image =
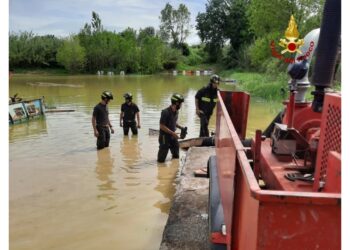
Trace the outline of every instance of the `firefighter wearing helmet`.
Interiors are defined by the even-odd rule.
[[[219,76],[214,74],[210,77],[210,81],[208,85],[202,88],[197,92],[195,96],[196,114],[199,116],[200,120],[200,137],[207,137],[209,136],[209,132],[208,127],[210,118],[216,105],[217,99],[217,93],[220,80]]]
[[[159,144],[159,148],[157,160],[159,162],[164,162],[167,156],[169,149],[170,149],[173,159],[179,158],[179,145],[178,141],[179,137],[175,132],[177,127],[183,131],[184,131],[188,128],[180,126],[177,122],[178,118],[178,114],[182,104],[184,101],[184,97],[180,94],[175,93],[171,97],[171,105],[167,108],[162,110],[161,115],[160,121]]]
[[[120,120],[120,127],[123,127],[124,135],[127,136],[129,132],[130,127],[133,134],[133,135],[137,135],[138,134],[138,130],[137,129],[141,127],[140,122],[139,108],[138,107],[132,100],[132,94],[130,93],[126,93],[122,96],[125,98],[125,103],[123,103],[121,107]],[[136,124],[135,117],[137,117],[137,122]]]
[[[109,117],[108,104],[112,99],[113,101],[113,95],[112,93],[108,91],[104,91],[101,95],[101,101],[94,108],[92,118],[92,124],[94,132],[95,137],[97,137],[97,149],[99,150],[109,146],[110,136],[110,131],[113,135],[114,131],[110,122]]]

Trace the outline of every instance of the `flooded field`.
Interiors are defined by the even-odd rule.
[[[117,249],[148,250],[158,249],[175,189],[174,180],[181,160],[171,160],[170,154],[164,164],[157,164],[158,137],[148,134],[149,128],[159,129],[160,111],[169,105],[171,93],[176,92],[185,95],[185,102],[179,116],[179,123],[188,127],[188,138],[199,136],[199,121],[195,114],[195,106],[194,97],[197,90],[208,82],[208,76],[161,76],[14,76],[10,81],[10,95],[17,93],[23,98],[29,99],[45,96],[46,105],[50,107],[75,109],[70,113],[49,113],[42,119],[9,127],[9,145],[10,155],[9,170],[10,192],[10,250],[33,249],[68,249],[96,249],[113,250]],[[100,101],[100,93],[105,90],[113,91],[114,99],[109,106],[111,122],[117,132],[111,138],[110,148],[96,151],[96,140],[93,133],[91,122],[92,109]],[[131,136],[125,138],[119,125],[120,106],[124,101],[122,97],[125,92],[132,92],[135,103],[139,106],[141,117],[141,128],[137,137]],[[265,103],[251,99],[247,136],[253,136],[256,128],[264,129],[278,112],[282,105]],[[215,115],[210,121],[210,130],[215,130]],[[220,89],[233,90],[233,86],[221,84]]]

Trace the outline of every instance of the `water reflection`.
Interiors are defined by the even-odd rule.
[[[248,115],[248,123],[246,136],[247,138],[251,138],[255,136],[255,131],[258,129],[265,130],[267,127],[277,114],[281,111],[282,105],[279,103],[268,103],[259,99],[254,99],[253,97],[250,103],[250,109]]]
[[[46,119],[43,117],[39,118],[33,119],[32,120],[24,122],[20,124],[10,125],[9,128],[9,141],[11,142],[19,140],[25,140],[34,139],[43,135],[47,134],[47,128]]]
[[[108,199],[109,200],[114,200],[115,191],[117,190],[113,185],[114,181],[110,178],[113,172],[113,168],[114,160],[111,156],[109,148],[104,148],[106,149],[96,151],[98,152],[97,153],[96,169],[95,171],[97,175],[97,179],[102,183],[98,185],[98,187],[102,194],[98,195],[98,198]]]
[[[180,161],[173,159],[175,160],[168,161],[165,163],[158,163],[157,166],[158,173],[157,175],[158,183],[156,187],[153,189],[159,192],[163,195],[163,199],[159,200],[153,206],[160,209],[162,213],[169,213],[172,198],[175,192],[175,183],[173,183],[173,181],[179,168]]]
[[[125,185],[128,187],[138,186],[141,184],[142,180],[140,180],[140,176],[139,175],[142,171],[142,164],[138,163],[141,158],[140,149],[140,144],[138,136],[123,136],[123,138],[120,143],[120,149],[122,156],[122,160],[125,164],[124,163],[124,167],[120,167],[128,174],[124,177],[125,181]]]
[[[123,136],[123,138],[120,143],[120,150],[122,155],[122,159],[125,164],[126,167],[131,168],[135,168],[141,157],[140,152],[141,152],[139,139],[138,136],[130,136],[132,137],[127,136]]]

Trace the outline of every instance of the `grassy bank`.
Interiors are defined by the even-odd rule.
[[[235,72],[232,70],[228,70],[226,71],[222,71],[219,75],[225,78],[234,79],[237,81],[237,87],[241,90],[249,92],[253,96],[262,98],[271,101],[280,101],[288,97],[288,84],[289,78],[286,73],[282,73],[278,75],[270,75],[262,73],[250,72]],[[336,91],[341,91],[341,82],[337,78],[334,82],[334,86],[331,88]],[[311,86],[308,91],[305,98],[309,100],[313,99],[311,92],[315,87]]]
[[[287,90],[288,77],[286,74],[282,74],[275,76],[273,76],[261,73],[251,72],[235,72],[231,70],[227,70],[229,71],[224,71],[219,74],[225,78],[235,79],[237,82],[237,87],[241,90],[249,92],[253,96],[262,98],[268,100],[278,101],[284,99],[287,95],[283,95],[281,89]]]

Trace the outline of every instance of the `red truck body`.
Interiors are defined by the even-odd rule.
[[[341,98],[339,94],[326,94],[322,113],[315,114],[311,109],[311,105],[305,104],[300,107],[294,103],[286,102],[286,110],[292,109],[287,105],[294,105],[292,118],[287,113],[282,123],[289,124],[288,118],[293,119],[293,129],[297,130],[306,141],[312,142],[313,134],[319,136],[314,169],[314,182],[308,182],[297,180],[291,181],[285,178],[286,175],[306,166],[308,161],[307,157],[298,159],[276,155],[272,150],[272,138],[262,138],[259,130],[250,147],[244,147],[242,141],[245,137],[249,104],[249,95],[244,92],[231,92],[219,91],[216,124],[216,136],[215,140],[218,180],[226,230],[221,238],[215,233],[213,244],[217,238],[219,243],[224,241],[227,249],[247,250],[264,249],[341,249],[341,157]],[[313,114],[308,116],[304,114]]]

